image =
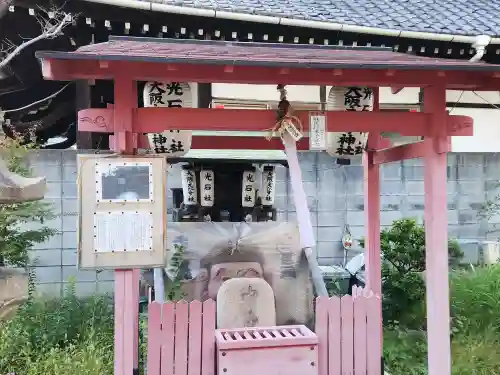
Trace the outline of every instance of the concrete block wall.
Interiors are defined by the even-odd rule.
[[[61,232],[48,241],[35,247],[31,256],[35,263],[39,289],[43,293],[61,294],[71,278],[75,278],[77,291],[81,295],[113,291],[113,272],[78,271],[76,265],[76,223],[77,215],[76,150],[37,151],[30,159],[35,174],[47,176],[48,186],[47,201],[52,203],[57,217],[47,224]],[[341,239],[345,225],[349,225],[352,234],[356,239],[364,236],[363,170],[360,159],[353,160],[350,166],[335,165],[335,160],[325,153],[311,153],[300,153],[303,180],[317,240],[317,256],[320,264],[339,264],[343,262],[343,252],[341,248]],[[475,262],[478,256],[478,243],[489,237],[496,237],[499,233],[490,233],[500,221],[500,214],[488,222],[478,219],[477,212],[486,199],[492,198],[500,193],[498,182],[500,174],[500,154],[450,154],[448,161],[448,212],[450,237],[459,238],[468,260]],[[390,226],[393,220],[405,217],[422,218],[424,205],[423,163],[420,159],[383,165],[381,175],[381,223],[383,227]],[[295,220],[295,212],[287,168],[279,167],[277,173],[276,203],[279,220]],[[171,188],[181,187],[179,166],[172,166],[168,172],[168,203],[172,205]]]

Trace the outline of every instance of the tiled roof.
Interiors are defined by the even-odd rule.
[[[432,58],[394,52],[389,48],[359,47],[342,47],[307,45],[292,45],[239,42],[204,41],[111,36],[108,42],[88,45],[80,48],[73,52],[36,51],[36,57],[50,59],[82,59],[91,60],[98,59],[132,61],[140,61],[166,63],[183,63],[188,62],[194,64],[220,65],[265,66],[286,68],[301,67],[325,69],[336,68],[361,69],[404,69],[431,70],[435,69],[448,70],[471,70],[478,71],[482,70],[495,71],[500,70],[500,66],[459,60]]]
[[[492,36],[500,36],[500,0],[353,0],[349,1],[345,0],[185,0],[133,0],[150,2],[174,6],[222,11],[244,14],[280,17],[302,20],[327,22],[385,29],[458,35],[477,35],[484,34]]]

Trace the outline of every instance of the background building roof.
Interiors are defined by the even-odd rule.
[[[128,3],[136,2],[151,3],[154,11],[156,3],[176,7],[194,8],[243,14],[279,17],[295,20],[315,21],[365,27],[395,30],[460,35],[473,35],[486,34],[492,36],[500,36],[500,0],[357,0],[353,1],[339,0],[164,0],[130,0],[120,1],[86,0],[124,6]]]

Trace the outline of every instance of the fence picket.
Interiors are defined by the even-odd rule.
[[[367,361],[368,375],[381,375],[382,342],[381,321],[382,318],[381,313],[381,301],[379,296],[373,294],[367,298],[367,309],[370,313],[367,316]]]
[[[175,328],[174,324],[175,320],[175,303],[164,303],[162,306],[162,325],[161,336],[162,340],[161,359],[161,375],[174,375],[174,361],[175,339]]]
[[[353,323],[354,323],[353,316],[353,300],[352,296],[343,296],[341,299],[341,331],[342,361],[342,375],[354,375],[354,330]]]
[[[328,331],[329,343],[329,349],[328,353],[329,361],[329,375],[342,375],[342,357],[341,334],[342,330],[341,319],[341,301],[339,297],[331,297],[328,310],[329,327]]]
[[[330,299],[327,297],[318,297],[316,300],[316,309],[315,331],[318,338],[318,375],[329,375],[329,311]]]
[[[354,371],[355,375],[367,375],[367,355],[366,351],[367,347],[367,311],[366,306],[367,298],[363,294],[359,294],[354,300],[354,366]]]
[[[215,375],[215,338],[216,316],[216,303],[212,300],[208,300],[203,303],[202,312],[203,310],[202,321],[202,362],[201,375]]]
[[[189,304],[189,327],[188,364],[188,375],[201,375],[202,346],[202,303],[199,301],[194,301]]]
[[[147,349],[147,371],[148,375],[160,375],[161,348],[162,344],[161,337],[161,312],[162,306],[158,303],[151,303],[148,308],[148,331],[147,336],[148,340]]]
[[[189,305],[184,301],[180,301],[176,303],[175,314],[175,341],[174,364],[174,371],[175,375],[187,375],[188,347],[188,337],[189,315]]]

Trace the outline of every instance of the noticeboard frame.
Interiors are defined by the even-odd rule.
[[[167,209],[166,205],[167,163],[163,156],[149,155],[130,156],[110,155],[78,155],[78,187],[79,207],[78,230],[78,269],[126,269],[164,267],[167,258],[166,245]],[[101,194],[104,165],[110,170],[115,166],[120,167],[123,176],[118,178],[120,187],[126,190],[128,185],[133,181],[137,187],[137,175],[127,181],[126,173],[126,167],[136,167],[147,166],[147,178],[149,189],[148,199],[143,199],[139,196],[126,198],[102,200]],[[134,216],[150,216],[141,228],[135,228],[131,221]],[[107,230],[99,230],[97,222],[103,223],[103,214],[107,213],[113,218],[106,226]],[[151,237],[146,241],[138,237],[141,229]],[[109,244],[109,248],[96,249],[96,242]],[[97,235],[106,235],[107,238],[96,241]],[[137,231],[135,239],[131,232],[131,228]],[[123,227],[115,227],[122,223]],[[119,231],[112,230],[113,226]],[[95,221],[98,215],[100,220]],[[121,221],[117,220],[121,216]],[[142,246],[146,248],[137,248]]]

